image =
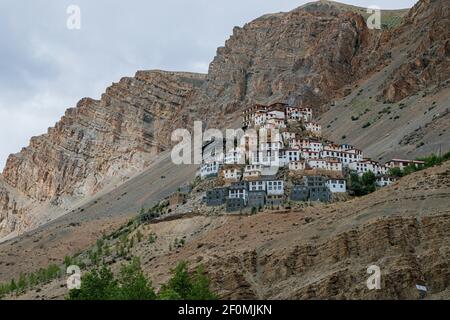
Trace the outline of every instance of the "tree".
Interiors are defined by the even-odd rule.
[[[376,183],[376,178],[375,174],[371,171],[367,171],[369,172],[365,172],[362,176],[362,184],[365,186],[369,186]]]
[[[364,195],[364,193],[361,181],[360,182],[360,177],[355,173],[351,173],[350,177],[349,190],[353,192],[355,196],[360,196]]]
[[[415,164],[411,164],[407,166],[403,169],[403,175],[405,175],[405,176],[410,174],[416,172],[418,169]]]
[[[110,269],[104,266],[99,269],[95,269],[83,276],[80,289],[74,289],[69,292],[68,300],[151,300],[156,299],[156,295],[150,283],[143,273],[139,259],[135,257],[130,264],[122,266],[119,275],[118,280],[115,280],[113,274]]]
[[[399,178],[403,176],[403,173],[401,169],[397,167],[394,167],[389,169],[389,173],[387,173],[391,176]]]
[[[17,290],[20,294],[21,293],[25,292],[27,285],[27,280],[25,274],[21,273],[19,277],[19,279],[17,283]]]
[[[112,300],[116,298],[118,294],[118,286],[110,269],[104,266],[99,269],[95,269],[83,276],[80,289],[74,289],[69,292],[68,300]]]
[[[375,174],[371,171],[367,171],[369,172],[364,173],[361,179],[361,180],[363,187],[363,191],[364,195],[370,194],[376,190],[376,178]]]
[[[376,177],[373,172],[369,171],[365,173],[364,173],[361,178],[357,173],[351,173],[350,177],[349,190],[351,190],[355,196],[363,196],[373,192],[376,190]]]
[[[125,300],[154,300],[156,297],[154,290],[142,271],[140,261],[138,258],[134,258],[129,265],[124,265],[121,269],[118,282],[119,282],[120,289],[118,291],[118,299]]]
[[[216,300],[217,296],[210,290],[210,281],[206,275],[203,266],[199,266],[193,278],[192,282],[192,288],[191,292],[189,296],[189,300]]]
[[[217,299],[216,295],[210,290],[210,284],[209,280],[206,276],[203,268],[201,265],[192,276],[189,274],[186,262],[180,262],[174,270],[172,270],[172,277],[167,284],[163,285],[158,295],[158,299],[165,300],[210,300]]]
[[[73,262],[73,258],[69,256],[65,256],[64,260],[64,264],[66,267],[66,268],[74,264]]]
[[[172,277],[167,283],[163,285],[158,295],[156,295],[151,283],[145,276],[142,270],[140,262],[138,258],[134,258],[131,262],[132,263],[122,266],[116,281],[110,269],[104,266],[100,268],[98,267],[82,277],[81,288],[70,291],[66,299],[71,300],[152,300],[156,299],[165,300],[208,300],[217,299],[216,295],[210,290],[210,282],[205,273],[203,267],[199,267],[194,274],[190,275],[188,271],[187,262],[180,262],[172,272]]]
[[[172,272],[173,276],[172,277],[167,284],[163,285],[159,294],[163,296],[173,295],[173,293],[177,293],[181,300],[186,300],[189,294],[192,289],[192,285],[187,268],[187,262],[180,262]]]
[[[12,292],[17,290],[17,288],[18,288],[16,283],[14,279],[12,279],[9,285],[9,291]]]

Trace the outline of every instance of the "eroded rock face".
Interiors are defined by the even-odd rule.
[[[12,232],[19,230],[25,230],[31,226],[30,220],[28,218],[27,213],[32,207],[33,202],[18,194],[9,185],[5,183],[0,176],[0,238],[6,236]]]
[[[177,75],[159,72],[138,72],[135,78],[124,78],[118,83],[111,86],[99,101],[86,98],[80,101],[76,108],[68,109],[65,115],[46,135],[32,138],[29,146],[18,153],[9,157],[3,175],[6,182],[32,199],[43,201],[78,192],[82,195],[89,195],[99,190],[104,179],[108,177],[124,178],[131,172],[143,169],[149,157],[167,148],[170,143],[170,129],[176,125],[177,116],[184,101],[195,86],[180,79]]]
[[[65,197],[76,198],[92,195],[101,189],[105,184],[121,182],[132,174],[143,169],[152,156],[166,149],[170,144],[170,133],[173,128],[182,125],[182,119],[178,115],[184,102],[191,94],[193,89],[202,83],[203,75],[153,71],[149,72],[138,72],[134,78],[124,78],[107,89],[99,101],[87,98],[81,100],[75,108],[68,109],[59,122],[44,135],[32,138],[29,145],[19,153],[10,156],[3,172],[4,182],[21,193],[18,197],[36,201],[37,205],[49,202],[54,205],[62,205]],[[4,221],[1,228],[2,234],[15,230],[18,225],[12,221],[20,220],[19,212],[26,209],[18,207],[14,197],[3,190],[1,213]]]
[[[241,28],[235,27],[233,34],[224,47],[218,48],[216,56],[210,66],[208,77],[205,85],[207,97],[221,110],[233,111],[253,102],[264,103],[287,102],[295,105],[306,106],[319,106],[333,98],[344,85],[352,82],[376,64],[380,63],[380,56],[376,55],[376,59],[369,58],[369,52],[373,52],[379,38],[378,34],[367,29],[364,19],[359,14],[329,10],[319,10],[321,6],[316,10],[307,10],[301,8],[285,14],[274,14],[261,17]]]
[[[428,0],[418,2],[405,19],[405,23],[393,32],[401,36],[395,42],[406,43],[417,43],[416,47],[407,53],[407,58],[405,62],[397,68],[392,77],[387,83],[383,92],[385,101],[390,102],[397,102],[431,85],[441,86],[448,85],[448,80],[450,76],[450,3],[447,1],[434,1]]]

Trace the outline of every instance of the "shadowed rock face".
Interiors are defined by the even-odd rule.
[[[179,127],[190,127],[195,119],[203,120],[211,127],[223,127],[224,119],[237,118],[241,110],[252,103],[286,102],[296,105],[313,107],[318,115],[328,109],[330,102],[344,96],[347,88],[390,66],[392,50],[413,32],[419,48],[408,57],[401,58],[407,67],[400,66],[380,88],[378,94],[388,100],[397,100],[415,93],[419,88],[448,79],[448,57],[448,14],[448,1],[437,1],[422,1],[414,7],[400,27],[391,31],[368,30],[359,9],[326,2],[305,6],[287,13],[267,15],[248,23],[242,28],[236,27],[224,47],[219,48],[207,75],[153,71],[138,72],[135,77],[123,79],[109,87],[99,101],[86,98],[80,101],[76,108],[69,109],[61,120],[43,136],[31,138],[30,145],[18,153],[9,157],[0,184],[0,211],[0,237],[14,231],[20,233],[35,226],[40,222],[27,223],[27,213],[38,212],[41,207],[68,208],[74,200],[91,196],[108,185],[113,185],[144,169],[156,154],[170,147],[170,132]],[[407,70],[412,62],[420,70],[419,74]],[[433,55],[424,60],[421,55]],[[415,33],[414,29],[426,31]]]
[[[408,43],[416,44],[412,49],[408,51],[406,61],[400,66],[395,71],[387,83],[383,92],[384,99],[388,102],[397,102],[431,85],[443,87],[448,85],[448,80],[450,76],[450,3],[447,1],[419,1],[416,5],[405,18],[405,23],[393,32],[401,36],[393,42],[397,44]]]
[[[210,66],[207,82],[205,83],[207,98],[222,110],[233,111],[255,102],[268,104],[278,102],[286,102],[297,105],[318,107],[336,96],[338,90],[346,84],[351,83],[365,72],[380,62],[378,56],[372,60],[366,58],[373,49],[380,34],[368,30],[362,16],[351,12],[319,11],[307,11],[301,8],[288,13],[264,16],[246,25],[242,28],[236,27],[231,37],[224,46],[218,49],[217,54]]]

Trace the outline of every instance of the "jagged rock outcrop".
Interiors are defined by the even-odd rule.
[[[108,88],[99,101],[88,98],[82,99],[75,108],[68,109],[59,122],[44,135],[32,138],[29,145],[20,152],[9,157],[0,184],[6,183],[20,193],[17,200],[3,188],[0,236],[16,230],[16,225],[13,221],[20,220],[19,214],[30,209],[16,204],[25,200],[35,201],[34,207],[50,201],[52,205],[64,206],[70,204],[70,200],[92,195],[109,183],[118,183],[146,167],[153,156],[170,146],[170,132],[184,123],[184,119],[179,116],[180,110],[195,88],[202,84],[204,76],[197,74],[156,71],[142,72],[137,73],[135,77],[122,79]]]
[[[390,102],[397,102],[431,85],[440,86],[448,86],[450,77],[450,5],[449,1],[440,1],[429,0],[418,2],[405,18],[405,23],[392,32],[401,36],[393,43],[410,44],[416,44],[413,48],[407,52],[407,60],[400,66],[395,71],[387,83],[383,92],[385,101]]]
[[[28,223],[26,216],[26,212],[30,209],[30,203],[21,203],[22,197],[14,196],[16,192],[5,183],[0,176],[0,237],[20,228],[20,226]]]
[[[327,6],[325,11],[320,5],[316,7],[303,7],[284,14],[270,14],[257,19],[241,28],[235,26],[232,37],[226,41],[225,46],[218,49],[217,54],[211,64],[205,86],[208,99],[221,110],[234,111],[245,105],[256,102],[268,104],[282,101],[301,106],[319,106],[336,97],[337,92],[346,84],[351,83],[383,61],[383,54],[374,50],[381,33],[369,30],[362,16],[352,12],[343,12],[335,6]]]

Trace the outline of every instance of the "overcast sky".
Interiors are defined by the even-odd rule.
[[[207,72],[208,66],[216,51],[230,35],[234,26],[240,26],[264,14],[291,10],[307,2],[303,0],[160,0],[69,0],[0,0],[0,172],[4,165],[8,154],[17,152],[28,143],[31,136],[42,134],[62,116],[66,108],[74,106],[81,97],[99,98],[107,86],[125,76],[133,76],[136,70],[149,69],[161,69],[179,71]],[[345,0],[341,2],[363,6],[375,5],[387,9],[412,7],[416,0]],[[67,28],[67,7],[73,4],[81,8],[81,30],[71,30]]]

